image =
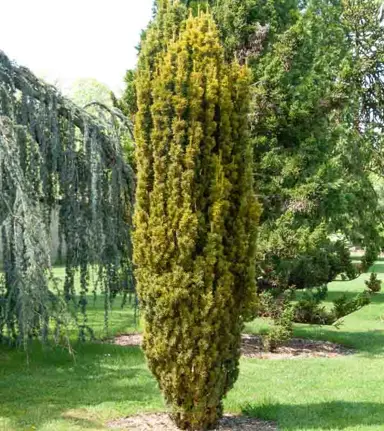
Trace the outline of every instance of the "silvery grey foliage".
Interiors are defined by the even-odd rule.
[[[80,337],[85,338],[87,332],[92,333],[87,323],[86,309],[90,270],[97,271],[99,284],[105,296],[106,325],[110,301],[118,292],[126,295],[134,290],[132,270],[130,232],[134,190],[134,174],[124,159],[120,142],[121,133],[126,133],[125,122],[111,112],[102,119],[91,115],[65,98],[53,87],[39,80],[28,70],[13,63],[0,50],[0,227],[3,247],[2,256],[4,273],[0,280],[0,339],[7,339],[25,343],[30,337],[39,336],[44,340],[50,335],[51,320],[55,320],[57,331],[63,319],[63,302],[75,317],[80,329]],[[54,289],[55,283],[51,279],[51,265],[48,244],[52,212],[59,208],[59,226],[61,242],[65,244],[65,261],[66,273],[64,287],[61,291]],[[78,270],[80,275],[80,292],[75,290],[75,275]]]

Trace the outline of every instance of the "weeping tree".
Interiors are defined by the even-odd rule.
[[[162,35],[177,25],[171,18],[177,16],[178,3],[163,2],[163,9],[148,31],[142,43],[136,82],[137,99],[136,136],[137,185],[135,214],[134,255],[138,293],[145,324],[143,345],[149,364],[167,401],[171,405],[175,422],[182,429],[201,430],[213,426],[222,414],[222,399],[237,380],[242,324],[253,305],[255,290],[255,251],[256,231],[260,210],[253,191],[252,152],[248,137],[249,71],[237,63],[227,64],[219,40],[218,30],[210,14],[202,13],[187,20],[165,45],[158,44]]]
[[[128,293],[133,287],[130,232],[133,197],[133,173],[122,157],[120,135],[126,126],[110,111],[110,123],[101,122],[65,98],[53,87],[39,80],[27,69],[14,65],[0,50],[0,223],[2,250],[3,275],[0,281],[0,340],[12,340],[22,344],[35,336],[48,337],[53,318],[57,335],[63,322],[64,310],[70,310],[79,325],[81,339],[89,330],[86,311],[87,295],[90,285],[90,268],[94,267],[98,275],[97,279],[105,296],[106,322],[111,298],[118,292]],[[56,290],[51,274],[50,249],[50,229],[52,215],[58,213],[59,222],[60,250],[64,250],[66,270],[64,288]],[[80,292],[75,292],[75,275],[78,270],[80,275]]]

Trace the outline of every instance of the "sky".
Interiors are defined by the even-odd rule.
[[[27,67],[38,76],[43,78],[49,82],[57,84],[64,92],[77,78],[94,78],[105,84],[118,94],[124,89],[123,78],[126,70],[135,66],[137,57],[136,47],[139,41],[141,32],[146,26],[151,17],[153,0],[0,0],[0,47],[10,59],[14,60],[19,64]]]

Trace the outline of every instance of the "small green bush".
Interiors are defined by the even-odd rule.
[[[365,291],[359,294],[354,299],[349,299],[345,294],[333,301],[333,308],[330,312],[320,303],[326,298],[327,292],[326,286],[313,291],[311,288],[305,291],[301,298],[294,307],[294,322],[301,323],[325,325],[332,325],[339,319],[356,311],[369,304],[371,300],[369,292]]]
[[[370,304],[371,303],[370,292],[368,291],[363,291],[357,295],[354,301],[357,308],[358,309]]]
[[[322,287],[314,289],[308,289],[303,293],[301,298],[295,306],[294,309],[294,321],[298,323],[306,323],[323,325],[332,324],[332,316],[326,311],[325,307],[321,305],[321,302],[326,299],[328,292],[327,284],[322,286]]]
[[[272,352],[283,343],[291,339],[293,335],[293,318],[294,314],[293,311],[293,307],[290,305],[283,310],[281,315],[275,320],[272,328],[269,333],[265,336],[264,341],[264,345],[265,349]]]
[[[332,317],[320,303],[313,298],[306,297],[302,299],[295,305],[294,310],[294,321],[298,323],[304,323],[324,325],[328,325],[333,323]]]
[[[268,318],[271,317],[272,319],[272,314],[275,309],[275,298],[271,292],[270,291],[266,291],[259,294],[258,313],[258,317]]]
[[[312,292],[313,298],[320,303],[320,302],[325,300],[327,298],[328,292],[328,287],[325,283],[323,286],[317,288],[313,291]]]
[[[293,327],[294,309],[291,303],[292,298],[294,294],[292,290],[288,290],[280,293],[275,299],[272,294],[268,292],[263,294],[264,313],[268,314],[273,320],[273,325],[271,329],[264,339],[264,348],[269,351],[274,351],[280,345],[286,341],[291,339],[293,334]]]
[[[333,301],[334,306],[332,312],[334,316],[335,321],[356,311],[367,305],[371,302],[370,295],[368,291],[363,291],[365,292],[360,293],[353,299],[349,299],[345,294]]]
[[[382,281],[378,279],[377,278],[377,274],[375,273],[371,273],[370,278],[369,280],[365,281],[365,283],[371,293],[377,293],[381,291],[381,287]]]
[[[365,253],[361,261],[361,264],[362,272],[368,272],[369,268],[373,265],[378,256],[380,252],[380,249],[376,246],[378,245],[371,244],[365,249]]]
[[[338,319],[342,317],[351,313],[352,311],[352,302],[348,299],[347,295],[343,294],[343,295],[333,301],[334,305],[333,310],[335,318]]]
[[[266,349],[271,351],[275,349],[278,345],[292,337],[293,329],[293,322],[306,324],[325,325],[332,325],[339,319],[356,311],[369,304],[371,300],[371,291],[365,291],[350,300],[345,294],[333,301],[333,309],[329,312],[322,303],[326,299],[328,292],[327,284],[315,289],[307,289],[302,292],[297,303],[293,305],[291,304],[296,292],[293,288],[283,291],[276,288],[259,293],[259,317],[264,317],[272,319],[274,324],[271,330],[263,342]],[[377,285],[382,283],[373,276],[371,277],[373,289],[377,289]],[[367,285],[371,282],[366,281]]]
[[[343,241],[338,241],[334,242],[330,241],[327,234],[320,229],[314,236],[313,240],[308,246],[303,246],[297,254],[288,252],[283,256],[279,256],[281,249],[279,241],[280,235],[286,235],[283,224],[280,231],[273,233],[268,233],[269,241],[260,245],[273,251],[268,253],[263,256],[263,262],[260,266],[259,271],[261,275],[258,280],[258,292],[276,288],[285,289],[294,286],[298,290],[323,286],[339,277],[344,280],[351,280],[356,278],[361,272],[361,264],[359,268],[352,261],[349,246]]]

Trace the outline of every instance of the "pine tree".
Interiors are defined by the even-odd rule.
[[[159,50],[159,36],[164,30],[163,24],[169,20],[176,3],[152,25],[143,41],[137,74],[136,155],[138,174],[135,217],[134,251],[138,292],[145,323],[143,345],[149,364],[167,401],[171,405],[175,422],[182,429],[201,430],[214,425],[222,413],[222,399],[237,379],[242,326],[254,301],[255,287],[254,269],[256,230],[260,209],[253,192],[252,151],[248,137],[249,71],[237,63],[226,64],[217,29],[210,13],[200,13],[198,17],[191,17],[175,31],[168,45]]]

